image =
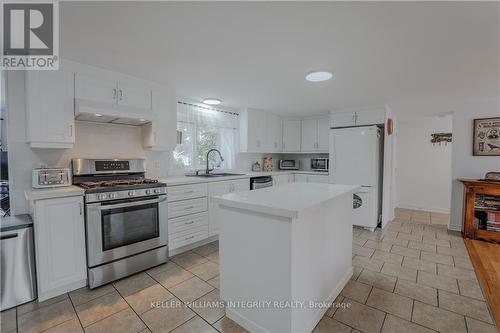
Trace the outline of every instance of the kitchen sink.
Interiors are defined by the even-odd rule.
[[[198,177],[207,178],[216,177],[233,176],[242,176],[246,174],[232,173],[211,173],[209,174],[201,173],[199,174],[193,174],[187,175],[185,176],[192,177]]]

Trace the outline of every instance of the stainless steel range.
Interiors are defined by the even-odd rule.
[[[145,178],[145,160],[122,160],[114,159],[104,160],[74,159],[72,163],[73,175],[73,183],[85,189],[85,211],[88,282],[90,289],[166,262],[168,255],[166,184]]]

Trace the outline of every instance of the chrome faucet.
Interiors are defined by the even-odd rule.
[[[222,156],[220,151],[217,149],[211,149],[207,152],[206,157],[206,170],[205,172],[207,175],[214,169],[210,169],[209,166],[209,154],[214,151],[217,152],[220,158],[220,162],[223,162],[224,160]],[[220,163],[217,165],[220,166]]]

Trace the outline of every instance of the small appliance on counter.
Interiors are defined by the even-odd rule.
[[[254,162],[256,163],[252,164],[252,171],[255,172],[259,172],[261,171],[261,167],[259,162]]]
[[[39,168],[33,169],[32,174],[32,187],[36,189],[45,188],[61,187],[68,186],[72,185],[71,173],[69,168],[57,167],[52,168]]]
[[[263,160],[263,171],[265,172],[269,172],[273,171],[273,164],[272,157],[264,157]]]
[[[250,178],[250,190],[254,190],[273,186],[273,178],[270,176],[263,176],[259,177],[254,177]]]
[[[33,222],[28,214],[7,217],[3,217],[0,222],[0,264],[1,268],[0,275],[0,310],[2,311],[33,300],[37,297],[35,267],[35,262],[33,232]]]
[[[311,158],[311,162],[310,166],[312,171],[323,172],[328,172],[329,170],[329,158]]]
[[[500,172],[487,172],[485,176],[485,180],[492,181],[499,181],[500,183]]]
[[[294,160],[289,159],[285,160],[280,160],[279,163],[279,169],[282,170],[299,170],[299,160]]]

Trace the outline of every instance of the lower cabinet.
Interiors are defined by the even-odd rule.
[[[320,175],[302,174],[295,174],[295,182],[299,182],[318,183],[329,183],[329,176],[327,175]]]
[[[85,243],[84,208],[83,196],[70,197],[46,199],[34,201],[34,223],[38,296],[40,302],[47,299],[87,285],[87,275]]]
[[[236,192],[246,191],[250,189],[250,185],[248,177],[245,179],[237,180],[230,180],[226,181],[214,182],[208,184],[209,206],[209,236],[213,236],[218,234],[219,229],[218,218],[216,212],[216,207],[210,197]]]
[[[272,176],[273,180],[273,186],[277,186],[290,183],[291,181],[290,177],[294,175],[292,174],[285,174],[283,175],[274,175]]]

